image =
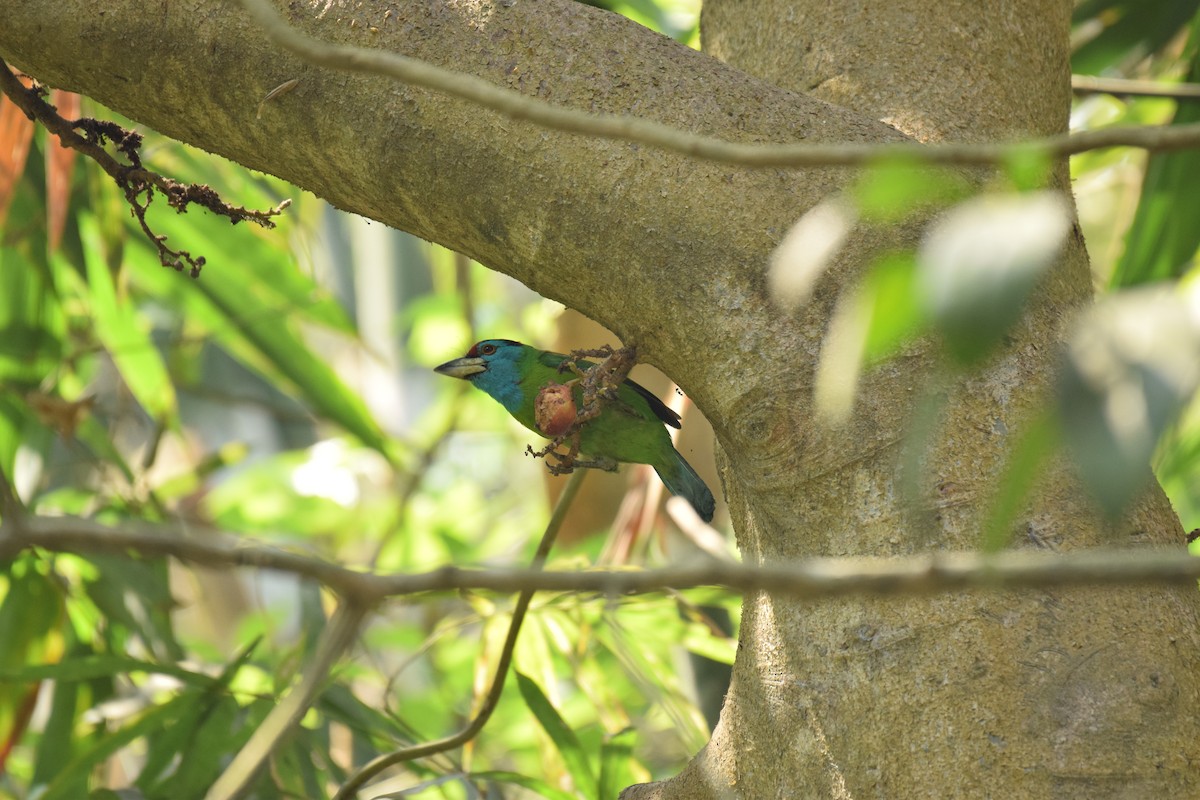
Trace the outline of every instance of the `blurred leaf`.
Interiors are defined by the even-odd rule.
[[[900,157],[870,164],[856,179],[851,194],[860,213],[866,220],[887,223],[894,223],[967,199],[973,187],[963,174],[946,167],[923,165]]]
[[[962,363],[972,362],[987,354],[1023,313],[1024,303],[1044,271],[1056,260],[1073,222],[1067,203],[1057,193],[1048,191],[1015,195],[995,195],[976,198],[956,206],[934,223],[924,237],[918,255],[917,283],[949,352]]]
[[[721,663],[733,665],[737,649],[737,642],[735,638],[715,635],[707,626],[697,623],[693,623],[687,627],[683,644],[690,652]]]
[[[1076,49],[1071,58],[1072,71],[1082,74],[1098,75],[1110,70],[1122,71],[1163,48],[1172,40],[1195,14],[1200,5],[1200,0],[1087,0],[1076,7],[1073,17],[1076,24],[1091,21],[1102,26],[1099,32]]]
[[[130,301],[118,298],[115,284],[104,254],[105,246],[94,218],[83,211],[78,216],[79,230],[84,249],[87,272],[89,305],[97,336],[108,352],[129,389],[151,418],[162,422],[174,417],[176,402],[174,388],[160,353],[143,326],[143,321]],[[66,278],[75,276],[72,269],[57,259],[59,276]]]
[[[555,745],[578,791],[586,797],[596,796],[597,780],[586,755],[575,733],[566,723],[550,703],[536,682],[518,671],[516,675],[520,692],[527,706]]]
[[[46,270],[16,249],[0,246],[0,386],[7,390],[31,390],[39,387],[47,375],[61,368],[65,335],[65,325],[56,293]]]
[[[982,545],[985,552],[996,552],[1011,543],[1013,523],[1028,503],[1030,494],[1047,460],[1057,449],[1060,443],[1060,431],[1057,421],[1051,414],[1043,413],[1028,423],[1011,446],[1006,463],[996,480],[996,488],[986,517]]]
[[[77,656],[59,663],[48,663],[30,664],[20,667],[4,667],[0,672],[0,682],[39,680],[54,680],[60,682],[85,681],[100,677],[140,672],[170,675],[197,686],[210,686],[216,679],[208,675],[169,663],[150,662],[126,656],[95,654],[88,656]]]
[[[86,782],[93,769],[132,742],[161,730],[178,714],[180,700],[176,699],[150,709],[134,722],[118,729],[99,739],[90,747],[72,759],[54,778],[47,787],[45,793],[40,796],[40,800],[76,800],[80,795],[80,788],[86,786]]]
[[[10,563],[2,574],[7,584],[0,608],[0,668],[6,673],[19,674],[27,664],[59,661],[63,650],[63,640],[60,628],[63,617],[62,592],[53,580],[42,572],[42,564],[36,556],[24,555]],[[0,753],[7,753],[23,732],[37,695],[39,678],[26,678],[20,681],[0,681]]]
[[[628,727],[623,730],[606,738],[601,747],[600,772],[598,798],[616,798],[621,790],[633,782],[632,772],[629,768],[633,747],[637,739],[636,728]]]
[[[23,173],[35,125],[7,96],[0,96],[0,229],[3,226],[19,180]],[[22,83],[28,86],[31,81],[27,78],[21,78]]]
[[[160,266],[147,247],[139,243],[130,247],[128,261],[134,279],[158,298],[173,304],[189,322],[202,325],[238,359],[270,380],[284,382],[317,412],[342,426],[369,446],[388,456],[391,450],[385,437],[363,402],[305,342],[292,327],[303,315],[270,288],[270,279],[261,279],[238,261],[210,261],[200,279],[184,281],[177,274]]]
[[[137,634],[147,646],[159,646],[163,651],[155,654],[164,659],[183,660],[184,654],[173,633],[170,615],[176,605],[170,591],[167,562],[160,560],[143,560],[102,555],[91,555],[88,560],[99,568],[97,574],[83,583],[87,595],[107,617]]]
[[[283,530],[293,534],[310,535],[336,531],[354,523],[357,509],[334,501],[328,497],[299,492],[294,476],[308,460],[308,451],[292,451],[259,461],[219,484],[204,497],[204,508],[217,525],[242,532]]]
[[[1082,318],[1070,339],[1060,385],[1059,406],[1067,441],[1071,448],[1085,483],[1103,510],[1115,517],[1150,479],[1149,463],[1159,437],[1190,399],[1200,383],[1200,328],[1183,299],[1165,290],[1143,289],[1128,291],[1101,301]]]
[[[167,798],[201,796],[209,783],[216,778],[222,759],[240,747],[252,731],[247,729],[231,730],[239,708],[237,702],[228,692],[229,686],[260,644],[260,640],[254,640],[240,651],[208,686],[183,692],[172,701],[175,713],[158,734],[149,739],[145,760],[136,785],[152,797]]]
[[[1167,153],[1150,153],[1136,211],[1125,241],[1125,249],[1113,272],[1110,286],[1121,287],[1180,277],[1194,261],[1200,242],[1200,194],[1195,190],[1200,184],[1200,151],[1193,149]],[[1200,123],[1200,102],[1181,102],[1171,124],[1172,126]],[[1200,52],[1194,57],[1186,80],[1193,82],[1200,81]],[[1200,24],[1193,32],[1193,40],[1200,40]]]
[[[472,780],[487,781],[517,785],[534,792],[548,800],[578,800],[578,795],[566,791],[552,786],[543,780],[529,776],[507,771],[485,771],[469,773],[467,777]]]
[[[917,291],[916,262],[913,252],[902,252],[889,253],[875,262],[864,279],[861,291],[868,297],[871,307],[870,320],[864,345],[864,354],[867,362],[877,362],[894,354],[928,325],[928,314]]]
[[[1055,162],[1042,151],[1029,146],[1019,145],[1010,150],[1004,161],[1005,173],[1016,191],[1031,191],[1045,188],[1051,180]]]
[[[856,221],[856,212],[852,206],[839,198],[824,200],[804,213],[791,227],[771,254],[768,269],[768,285],[772,300],[786,312],[794,312],[807,303],[819,279],[840,251]]]
[[[61,146],[47,134],[47,145],[45,149],[46,197],[46,212],[48,235],[48,250],[52,253],[58,249],[65,229],[74,166],[78,153],[77,149]],[[57,107],[59,115],[68,120],[78,119],[81,115],[81,95],[54,88],[51,92],[50,102]]]

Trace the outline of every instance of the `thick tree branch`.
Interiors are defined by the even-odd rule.
[[[352,72],[385,76],[410,85],[435,90],[495,111],[513,119],[528,121],[549,129],[644,144],[711,161],[753,167],[791,167],[858,166],[890,158],[934,164],[979,165],[1000,165],[1016,157],[1034,155],[1053,160],[1093,150],[1123,146],[1159,152],[1200,147],[1200,125],[1125,127],[1006,143],[921,145],[917,144],[745,144],[703,135],[627,115],[597,114],[558,106],[515,92],[468,74],[442,68],[395,52],[344,45],[331,45],[307,36],[287,24],[266,0],[240,0],[273,40],[314,65]]]

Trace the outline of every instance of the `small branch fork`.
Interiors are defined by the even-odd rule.
[[[280,214],[291,204],[287,199],[274,208],[264,211],[251,210],[225,203],[215,190],[204,184],[185,184],[144,168],[140,158],[141,135],[109,121],[86,118],[70,121],[59,115],[55,107],[44,100],[46,90],[37,83],[27,89],[5,62],[0,59],[0,90],[32,120],[38,122],[58,137],[62,145],[77,150],[97,163],[118,185],[143,231],[157,249],[161,265],[180,271],[187,269],[193,278],[198,276],[205,262],[204,256],[194,256],[186,250],[174,250],[165,244],[167,236],[153,233],[145,217],[156,190],[164,196],[168,205],[181,214],[192,204],[199,205],[214,213],[229,219],[233,225],[246,220],[270,229],[275,226],[271,218]],[[109,143],[127,163],[123,163],[104,149]]]
[[[573,350],[558,368],[561,373],[570,372],[577,376],[563,384],[569,386],[580,385],[582,389],[582,406],[577,410],[574,420],[566,431],[552,439],[548,445],[536,451],[528,445],[525,452],[536,458],[547,458],[547,470],[554,475],[569,474],[577,468],[594,468],[614,472],[617,468],[617,462],[608,458],[580,459],[580,434],[584,425],[597,417],[610,404],[630,414],[635,413],[619,400],[619,390],[636,361],[636,346],[629,346],[617,349],[605,344],[602,348]],[[589,357],[604,359],[590,367],[580,367],[580,362]],[[559,448],[565,445],[567,452],[559,452]]]

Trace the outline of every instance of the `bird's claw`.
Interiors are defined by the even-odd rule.
[[[610,404],[623,413],[636,415],[635,411],[619,398],[619,389],[636,359],[636,349],[632,346],[614,350],[609,344],[600,348],[585,350],[574,350],[558,367],[560,372],[569,371],[578,377],[567,384],[581,383],[583,405],[577,410],[575,418],[568,430],[537,452],[529,445],[525,452],[536,458],[547,458],[547,469],[554,475],[570,474],[576,467],[616,471],[619,464],[612,458],[580,459],[580,431],[586,423],[599,416],[605,407]],[[584,370],[577,363],[585,357],[597,357],[605,360]],[[567,453],[558,452],[558,447],[568,443]]]

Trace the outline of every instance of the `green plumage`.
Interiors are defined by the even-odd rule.
[[[674,448],[664,424],[680,428],[680,418],[654,395],[631,380],[626,380],[618,390],[619,404],[610,404],[595,418],[584,424],[580,432],[580,452],[591,457],[652,465],[670,491],[687,499],[703,519],[711,520],[715,503],[712,494],[692,468]],[[535,405],[539,392],[547,385],[565,383],[573,377],[570,372],[560,372],[558,368],[568,357],[540,350],[509,340],[485,340],[472,347],[466,356],[436,367],[437,372],[468,380],[498,401],[523,425],[541,436],[546,436],[537,423]],[[573,388],[576,409],[583,407],[582,388],[577,383]],[[581,367],[590,368],[593,364],[582,362]]]

